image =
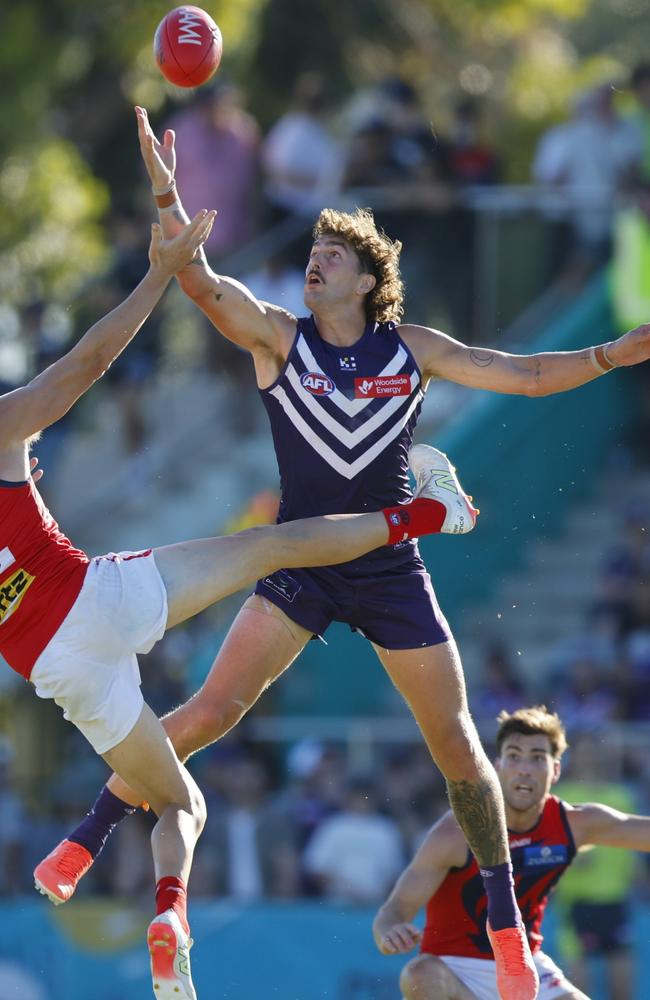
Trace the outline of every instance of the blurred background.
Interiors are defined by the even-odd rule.
[[[650,64],[646,62],[650,0],[243,0],[205,4],[224,35],[224,62],[213,82],[194,92],[166,85],[152,61],[152,33],[170,6],[157,1],[22,0],[3,9],[0,63],[0,389],[11,390],[56,358],[135,285],[145,269],[153,200],[139,158],[133,104],[146,105],[158,135],[167,125],[177,131],[179,187],[187,209],[219,208],[207,254],[214,268],[242,279],[256,294],[299,314],[309,230],[321,206],[370,206],[390,235],[403,241],[408,318],[470,342],[521,352],[573,349],[605,341],[650,317]],[[463,655],[473,713],[489,747],[499,709],[544,701],[568,727],[567,792],[643,813],[650,808],[650,541],[650,390],[648,367],[614,373],[572,393],[533,401],[484,394],[441,382],[429,386],[418,437],[449,451],[482,510],[479,531],[468,539],[427,539],[422,549]],[[379,957],[371,941],[371,917],[428,827],[446,808],[445,790],[408,713],[363,639],[336,625],[264,697],[234,733],[190,763],[207,796],[210,819],[197,852],[190,890],[198,993],[248,1000],[261,995],[301,1000],[396,1000],[400,960]],[[274,520],[277,504],[277,469],[249,358],[221,338],[173,287],[137,339],[106,377],[38,445],[44,495],[65,531],[89,553],[150,546]],[[0,684],[0,1000],[131,1000],[150,988],[142,938],[151,907],[150,819],[143,815],[124,823],[70,905],[57,911],[33,894],[31,868],[86,811],[107,774],[82,737],[6,668]],[[645,856],[595,851],[576,862],[547,918],[548,950],[594,1000],[650,998],[639,964],[650,936],[650,872]],[[242,599],[242,594],[169,634],[141,664],[145,697],[162,714],[198,688]],[[621,906],[608,951],[576,935],[571,913],[577,904]],[[358,858],[328,850],[332,817],[349,823],[350,849],[364,829],[376,846]]]

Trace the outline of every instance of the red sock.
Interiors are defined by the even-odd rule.
[[[179,877],[162,877],[156,885],[156,911],[158,915],[172,908],[177,915],[185,931],[189,934],[189,927],[187,919],[187,892],[185,884]]]
[[[393,507],[385,508],[382,512],[386,519],[389,529],[389,535],[388,544],[394,544],[425,535],[440,532],[448,511],[444,504],[434,499],[416,498],[410,503]]]

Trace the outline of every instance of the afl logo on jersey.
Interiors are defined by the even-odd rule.
[[[336,387],[332,379],[320,372],[306,372],[301,375],[300,381],[303,387],[311,394],[317,396],[326,396],[332,394]]]

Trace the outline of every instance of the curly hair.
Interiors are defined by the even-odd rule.
[[[383,231],[378,229],[371,210],[357,208],[352,214],[329,209],[322,210],[313,228],[312,234],[315,240],[327,236],[336,236],[344,240],[354,251],[359,259],[360,271],[371,274],[376,278],[376,283],[365,299],[366,320],[378,322],[398,321],[403,313],[404,286],[399,267],[399,260],[402,244],[389,238]]]
[[[504,710],[497,716],[499,727],[496,738],[497,754],[500,755],[504,743],[507,737],[515,733],[523,735],[542,735],[548,737],[550,743],[552,756],[559,760],[568,746],[564,727],[557,713],[550,713],[544,704],[530,707],[521,708],[511,713]]]

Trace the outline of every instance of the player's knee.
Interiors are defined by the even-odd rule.
[[[400,988],[405,1000],[429,1000],[434,996],[443,1000],[448,995],[445,989],[446,975],[446,968],[441,960],[434,956],[423,954],[411,960],[403,969],[400,976]]]
[[[435,755],[436,760],[443,773],[471,777],[481,765],[484,756],[478,735],[469,715],[462,714],[452,719],[437,734],[437,743]]]
[[[185,771],[183,791],[173,798],[176,800],[169,804],[190,816],[193,823],[196,837],[198,837],[204,828],[207,817],[207,808],[203,794],[189,772]]]
[[[463,759],[475,753],[479,742],[477,733],[469,714],[462,712],[448,716],[441,725],[437,726],[435,736],[436,750],[445,757]]]
[[[196,704],[196,716],[193,728],[199,739],[200,745],[206,746],[223,736],[241,720],[249,707],[241,701],[231,698],[227,699],[214,698],[202,691],[195,700]]]
[[[207,806],[203,795],[196,783],[192,782],[191,795],[191,812],[195,822],[197,838],[200,835],[205,825],[207,817]]]

